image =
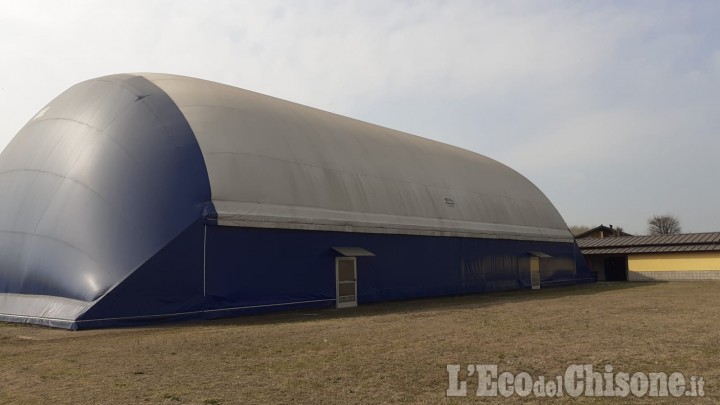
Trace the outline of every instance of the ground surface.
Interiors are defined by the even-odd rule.
[[[473,396],[478,382],[469,378],[467,398],[446,398],[448,379],[447,364],[498,364],[500,371],[527,372],[534,376],[561,376],[570,364],[593,364],[596,371],[611,363],[616,371],[673,372],[704,376],[706,398],[679,398],[679,403],[719,403],[720,395],[720,282],[678,282],[674,283],[615,283],[372,305],[346,310],[328,310],[146,328],[75,332],[12,324],[0,324],[0,403],[91,403],[95,404],[176,403],[218,404],[263,403],[472,403],[521,402],[521,397],[485,399]],[[677,403],[676,398],[572,398],[531,399],[540,403]]]

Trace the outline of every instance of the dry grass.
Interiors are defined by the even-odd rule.
[[[720,326],[720,282],[681,282],[673,283],[615,283],[371,305],[353,309],[284,314],[146,328],[75,332],[12,324],[0,324],[0,403],[128,403],[185,403],[206,404],[297,403],[495,403],[475,397],[447,399],[447,364],[499,364],[500,370],[550,376],[562,374],[568,365],[592,363],[599,369],[610,363],[623,372],[679,371],[705,377],[706,399],[681,398],[683,403],[716,403],[720,398]],[[658,403],[658,399],[565,398],[540,400],[539,402]],[[476,383],[468,382],[471,396]],[[514,396],[505,402],[521,402]]]

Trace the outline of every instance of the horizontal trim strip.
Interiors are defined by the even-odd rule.
[[[345,232],[453,237],[560,242],[575,242],[569,230],[528,226],[473,222],[467,221],[437,218],[427,218],[381,214],[339,211],[310,207],[299,207],[254,203],[233,202],[218,200],[213,200],[218,216],[218,225],[237,227]]]
[[[335,297],[333,299],[324,299],[293,302],[270,304],[258,305],[235,307],[223,308],[208,310],[193,311],[172,313],[137,316],[120,317],[110,318],[101,318],[74,321],[78,323],[105,321],[138,319],[149,319],[185,315],[217,312],[243,309],[247,309],[293,305],[321,302],[336,301]]]

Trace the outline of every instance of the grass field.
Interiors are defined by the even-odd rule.
[[[522,402],[520,397],[485,399],[473,396],[478,380],[468,379],[468,397],[445,398],[448,382],[447,364],[498,364],[500,371],[527,372],[534,376],[561,376],[570,364],[591,364],[601,373],[606,364],[612,364],[617,372],[676,372],[705,378],[705,398],[679,398],[680,403],[720,403],[720,282],[678,282],[674,283],[603,283],[570,287],[368,305],[352,309],[299,312],[198,323],[175,324],[158,327],[74,332],[14,324],[0,324],[0,403],[133,404],[137,403],[204,404],[293,403],[469,403]],[[677,403],[676,398],[540,398],[539,403]]]

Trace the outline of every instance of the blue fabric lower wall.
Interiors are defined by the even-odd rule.
[[[529,251],[541,251],[553,257],[541,260],[541,284],[574,283],[577,279],[574,243],[563,243],[420,236],[241,228],[210,226],[207,230],[206,287],[209,309],[261,306],[293,302],[324,301],[334,305],[335,295],[335,258],[339,256],[331,247],[361,247],[375,253],[374,257],[357,257],[358,303],[459,294],[530,287]]]
[[[574,283],[590,275],[576,270],[577,253],[575,243],[562,243],[441,237],[225,227],[197,222],[95,304],[77,321],[76,328],[137,325],[167,320],[214,318],[308,307],[335,306],[336,292],[335,258],[340,255],[331,247],[362,247],[376,256],[357,258],[358,304],[363,303],[525,288],[530,287],[529,252],[540,251],[552,257],[540,260],[541,284],[545,286]]]

